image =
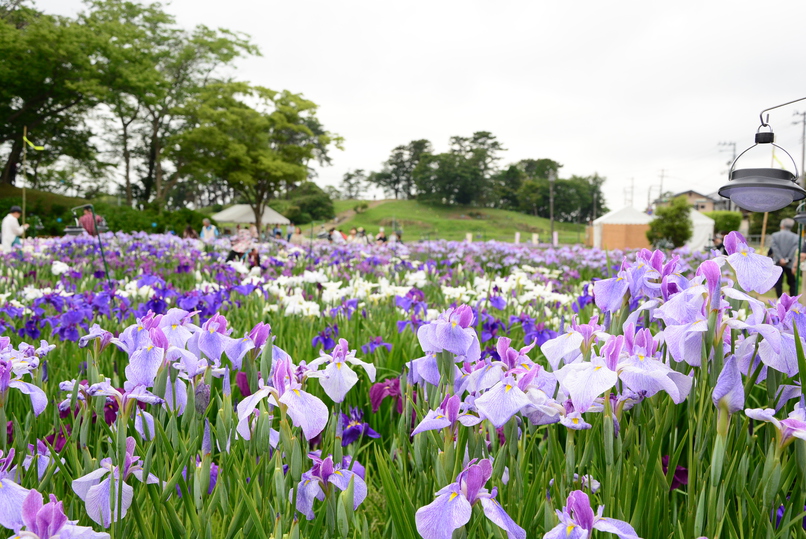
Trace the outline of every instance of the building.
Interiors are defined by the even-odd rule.
[[[723,201],[728,199],[721,198],[718,194],[705,195],[693,190],[689,190],[658,199],[654,201],[655,207],[666,206],[670,204],[671,200],[675,199],[681,196],[685,197],[694,210],[701,212],[710,212],[719,209],[725,209]]]

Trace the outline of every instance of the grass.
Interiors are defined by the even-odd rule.
[[[26,205],[38,205],[48,209],[54,206],[61,206],[69,209],[76,206],[87,204],[87,200],[79,198],[69,197],[45,191],[41,191],[33,189],[26,189]],[[22,199],[22,189],[8,184],[0,184],[0,199]]]
[[[513,242],[516,231],[521,233],[521,242],[531,241],[532,233],[537,233],[543,242],[549,241],[550,221],[546,219],[506,210],[470,207],[433,205],[427,205],[415,200],[387,200],[363,213],[352,216],[336,225],[346,232],[351,227],[364,227],[370,234],[376,234],[381,226],[385,226],[387,234],[396,228],[402,231],[404,241],[428,239],[464,240],[467,233],[473,233],[475,241],[498,240]],[[584,225],[555,222],[555,229],[559,232],[559,243],[575,243],[584,241]],[[337,214],[350,210],[358,201],[352,200],[334,201]]]

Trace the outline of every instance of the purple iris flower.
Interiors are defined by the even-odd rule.
[[[389,353],[392,349],[392,345],[383,341],[383,337],[378,336],[371,338],[369,342],[361,347],[363,353],[368,354],[373,353],[376,349],[385,347]]]
[[[589,539],[592,535],[594,529],[605,532],[615,534],[621,539],[639,539],[635,531],[629,523],[616,519],[603,517],[604,506],[599,506],[596,515],[592,510],[588,496],[585,492],[579,490],[569,493],[566,506],[556,512],[561,523],[544,535],[544,539]]]
[[[782,268],[776,265],[769,257],[757,254],[747,244],[745,239],[740,233],[733,231],[728,234],[723,241],[727,254],[727,261],[734,270],[740,286],[746,291],[752,291],[764,294],[774,286],[782,272]]]
[[[373,413],[377,412],[382,402],[386,397],[390,397],[395,401],[397,412],[402,414],[403,408],[403,401],[401,396],[400,383],[400,378],[392,378],[373,384],[370,389],[369,395]]]
[[[99,341],[99,350],[102,351],[110,344],[113,338],[113,334],[110,332],[103,329],[97,324],[93,324],[88,334],[79,339],[79,347],[84,348],[88,346],[90,341],[97,340]]]
[[[526,531],[516,524],[495,499],[497,492],[496,487],[490,492],[484,486],[492,475],[492,462],[488,459],[483,459],[477,462],[474,458],[457,477],[455,481],[436,492],[436,499],[430,504],[420,508],[416,513],[415,520],[417,531],[425,539],[450,539],[454,531],[468,523],[472,514],[472,507],[476,502],[480,503],[485,516],[496,525],[506,531],[508,539],[526,539]]]
[[[312,339],[312,347],[316,348],[317,344],[325,351],[330,351],[336,344],[335,338],[337,338],[339,334],[338,324],[334,324],[332,325],[328,325],[325,329]]]
[[[310,520],[314,520],[313,503],[315,498],[322,501],[334,494],[334,488],[343,491],[349,487],[351,480],[353,483],[353,504],[355,510],[367,496],[367,488],[363,476],[363,467],[356,463],[351,472],[349,457],[345,457],[346,462],[338,463],[333,462],[332,455],[323,460],[316,452],[308,455],[314,462],[313,467],[308,471],[302,474],[301,480],[296,489],[296,509],[302,513]],[[293,501],[294,491],[289,493],[289,499]]]
[[[442,313],[437,320],[421,327],[417,332],[418,338],[424,351],[429,352],[440,352],[444,350],[472,362],[478,360],[481,354],[479,340],[473,325],[475,321],[475,316],[471,307],[466,304],[455,308],[450,308]]]
[[[731,415],[738,411],[743,409],[745,402],[745,397],[741,374],[735,356],[729,356],[725,361],[722,371],[719,375],[712,395],[712,399],[720,414],[724,411]]]
[[[687,468],[678,465],[675,470],[670,487],[670,490],[674,490],[680,487],[688,484],[688,472]],[[668,473],[669,455],[662,456],[662,467],[664,475]]]
[[[4,458],[2,450],[0,453],[0,526],[11,529],[17,529],[24,524],[21,516],[23,503],[29,491],[19,485],[15,481],[15,469],[13,465],[15,453],[15,449],[10,449]]]
[[[373,430],[369,425],[363,421],[363,411],[358,408],[352,407],[349,415],[341,413],[342,439],[342,446],[345,447],[354,442],[365,435],[371,438],[379,438],[380,434]]]
[[[140,457],[134,456],[135,442],[134,438],[128,436],[126,446],[126,452],[123,466],[114,466],[110,458],[103,459],[100,463],[101,468],[73,481],[72,486],[73,490],[85,503],[87,514],[96,522],[107,528],[120,518],[124,518],[133,500],[133,488],[124,481],[132,475],[140,481],[149,484],[155,484],[159,482],[158,478],[152,474],[145,476],[142,466],[139,462]],[[115,492],[122,492],[122,505],[118,508],[117,496],[114,500],[111,495],[112,479],[116,481]]]
[[[54,494],[50,494],[50,503],[44,504],[42,494],[35,490],[30,490],[24,500],[21,509],[22,525],[16,529],[17,533],[14,537],[34,539],[109,539],[109,534],[102,532],[95,532],[91,528],[77,525],[66,516],[62,502],[58,501]]]

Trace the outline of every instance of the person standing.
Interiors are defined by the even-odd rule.
[[[98,235],[97,227],[102,221],[101,216],[93,215],[92,207],[88,205],[83,208],[83,215],[78,220],[79,223],[91,237]]]
[[[205,218],[203,221],[203,226],[201,232],[200,237],[203,241],[208,242],[214,241],[218,237],[219,233],[217,227],[214,225],[212,225],[209,219]]]
[[[23,210],[18,206],[12,206],[9,211],[8,215],[2,220],[2,240],[0,244],[0,250],[4,253],[8,253],[12,251],[14,245],[19,242],[18,238],[23,235],[29,225],[27,224],[20,226],[18,221],[21,216]]]
[[[291,241],[291,236],[295,233],[296,229],[294,223],[289,223],[286,228],[286,241]]]
[[[783,283],[784,277],[786,277],[790,296],[795,296],[797,293],[795,275],[793,271],[796,264],[796,255],[798,243],[798,235],[791,231],[795,223],[792,218],[786,218],[781,221],[779,231],[771,235],[771,255],[774,263],[782,268],[782,273],[774,287],[778,298],[782,297],[783,290]]]

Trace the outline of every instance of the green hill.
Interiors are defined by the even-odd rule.
[[[360,201],[350,200],[341,200],[333,202],[339,219],[336,227],[346,232],[352,227],[364,227],[370,234],[376,234],[380,226],[384,226],[388,235],[395,228],[402,231],[404,242],[428,238],[433,239],[464,240],[467,233],[473,233],[475,241],[498,240],[513,242],[516,231],[521,233],[521,242],[531,242],[532,233],[539,233],[540,241],[549,242],[550,224],[548,219],[531,216],[521,213],[504,210],[473,207],[427,205],[415,200],[401,200],[367,201],[371,208],[357,215],[351,210]],[[584,225],[555,222],[555,230],[559,231],[559,243],[575,243],[584,241],[585,234]]]

